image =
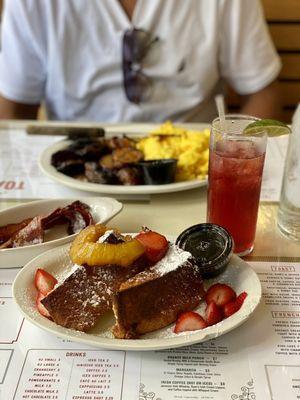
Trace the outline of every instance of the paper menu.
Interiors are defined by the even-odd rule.
[[[257,392],[258,398],[266,398],[269,394],[272,400],[293,399],[300,399],[300,269],[299,265],[287,263],[279,265],[260,263],[256,263],[255,267],[262,283],[264,295],[264,302],[258,310],[258,318],[260,318],[260,329],[256,331],[253,325],[249,326],[248,337],[249,346],[255,348],[256,357],[250,358],[250,366],[257,383]]]
[[[89,193],[65,187],[56,183],[44,175],[38,166],[38,162],[40,155],[44,149],[56,142],[64,139],[64,137],[38,136],[28,136],[24,130],[9,130],[5,131],[0,131],[0,197],[3,199],[33,199],[44,198],[46,192],[48,198],[67,197],[79,197],[83,195],[88,195]]]
[[[4,275],[0,279],[0,344],[11,344],[17,341],[18,339],[23,321],[23,319],[12,297],[11,292],[11,285],[16,273],[17,269],[6,269]]]
[[[124,352],[116,352],[96,350],[88,350],[78,351],[70,350],[44,349],[42,352],[38,349],[29,349],[25,359],[15,395],[15,398],[29,398],[37,395],[41,398],[60,399],[88,398],[101,399],[117,399],[121,397],[122,384],[125,356]]]
[[[0,333],[4,339],[0,344],[0,386],[1,400],[41,399],[94,400],[203,400],[295,400],[300,398],[300,348],[299,344],[300,320],[300,263],[253,262],[252,266],[259,275],[263,288],[263,300],[254,315],[244,324],[230,333],[211,341],[189,347],[151,352],[130,352],[93,349],[88,346],[62,339],[40,329],[23,319],[11,303],[7,303],[5,312],[1,318]],[[0,301],[8,294],[7,290],[18,269],[1,269],[0,274]],[[5,333],[5,326],[14,323],[16,327]]]
[[[142,355],[141,369],[140,392],[144,393],[155,392],[158,398],[171,400],[184,399],[207,399],[220,400],[234,398],[240,394],[240,389],[246,383],[252,384],[247,355],[242,349],[239,353],[239,368],[236,368],[236,347],[234,341],[233,335],[229,335],[227,341],[218,339],[203,343],[198,344],[191,347],[156,352],[147,354],[146,356]]]
[[[24,130],[14,130],[0,131],[0,197],[4,199],[33,199],[44,198],[46,193],[48,198],[90,196],[94,194],[92,193],[69,188],[59,184],[44,175],[40,170],[38,164],[38,160],[43,150],[55,142],[63,139],[63,137],[39,136],[38,137],[27,135]],[[287,137],[281,137],[279,138],[273,138],[268,141],[261,196],[261,200],[266,201],[278,201],[279,199],[283,170],[284,159],[287,145]]]

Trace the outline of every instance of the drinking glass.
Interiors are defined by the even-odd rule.
[[[226,115],[224,121],[217,117],[212,123],[210,142],[210,148],[208,182],[208,194],[207,221],[222,226],[230,232],[234,240],[234,253],[243,256],[249,254],[253,249],[256,227],[263,170],[267,139],[267,135],[263,128],[249,134],[243,134],[244,128],[258,119],[253,117],[240,115]]]
[[[300,159],[299,161],[300,153],[300,105],[299,105],[293,119],[292,130],[291,135],[290,133],[288,148],[285,163],[284,174],[282,184],[280,202],[278,212],[278,219],[277,224],[280,231],[287,238],[300,241]]]

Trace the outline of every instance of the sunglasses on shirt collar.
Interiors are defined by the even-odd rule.
[[[122,59],[123,81],[125,93],[128,100],[136,104],[146,101],[151,97],[152,82],[151,78],[144,74],[142,70],[142,62],[145,57],[152,46],[155,43],[159,40],[157,37],[153,37],[150,32],[140,29],[132,28],[124,32],[122,50]]]

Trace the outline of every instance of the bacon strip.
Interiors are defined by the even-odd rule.
[[[20,230],[6,242],[0,246],[1,249],[6,248],[13,248],[31,245],[43,243],[44,237],[44,230],[42,229],[42,225],[41,221],[42,217],[38,216],[32,219],[24,228]]]
[[[9,224],[0,228],[0,249],[24,246],[42,243],[44,239],[44,231],[49,229],[56,225],[63,224],[68,224],[67,231],[69,235],[76,233],[83,229],[87,226],[94,223],[93,218],[89,211],[90,207],[84,203],[76,201],[63,208],[58,208],[46,216],[38,216],[33,218],[29,218],[19,223],[13,224]]]
[[[75,201],[64,209],[62,211],[65,217],[68,219],[69,223],[67,231],[68,231],[68,234],[73,234],[78,232],[88,226],[94,223],[93,218],[89,211],[90,207],[83,203],[79,201]]]
[[[38,216],[34,217],[32,221],[25,227],[14,237],[12,247],[16,247],[25,246],[43,243],[44,237],[44,230],[42,229],[42,225],[41,221],[42,217]]]
[[[28,224],[32,219],[33,218],[28,218],[18,223],[9,224],[4,226],[0,227],[0,244],[4,243],[7,241],[14,235]]]
[[[46,216],[45,215],[42,219],[42,226],[44,230],[50,229],[51,228],[56,225],[63,224],[67,223],[66,219],[62,213],[63,208],[58,208],[52,212]]]
[[[89,211],[90,207],[87,205],[79,201],[76,201],[63,208],[59,208],[47,216],[43,218],[42,223],[43,229],[48,229],[55,225],[60,224],[68,223],[67,231],[69,235],[76,233],[83,229],[87,226],[94,223],[93,218]]]

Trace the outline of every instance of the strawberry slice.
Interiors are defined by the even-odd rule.
[[[226,318],[232,315],[237,312],[240,308],[236,301],[232,301],[232,302],[227,303],[223,308],[224,317]]]
[[[49,318],[50,316],[49,312],[48,311],[41,302],[41,300],[45,298],[47,296],[40,292],[39,291],[36,300],[36,306],[38,310],[41,315],[46,317]]]
[[[206,308],[205,314],[206,324],[210,326],[216,324],[222,320],[223,318],[223,314],[222,309],[218,307],[214,301],[211,301]]]
[[[246,298],[248,294],[246,292],[242,292],[238,297],[237,295],[236,302],[240,307],[243,305],[244,301]]]
[[[174,333],[178,333],[188,331],[193,331],[203,329],[207,327],[207,323],[205,321],[199,314],[195,312],[189,311],[190,312],[185,312],[180,315],[177,320],[174,329]]]
[[[156,232],[149,230],[139,233],[135,238],[145,247],[145,254],[148,261],[152,264],[154,264],[164,257],[167,252],[168,248],[168,242],[166,238],[162,235]]]
[[[235,300],[236,298],[236,294],[233,289],[229,286],[225,284],[218,283],[213,285],[208,289],[205,298],[206,303],[208,304],[213,301],[214,301],[217,306],[221,307],[225,306],[225,304]]]
[[[35,286],[39,292],[40,292],[44,295],[47,295],[54,287],[57,283],[58,282],[55,277],[54,278],[51,274],[44,270],[40,268],[36,270],[34,281]]]
[[[242,307],[243,303],[247,296],[247,294],[246,292],[242,292],[236,299],[235,301],[230,302],[225,305],[223,309],[224,315],[225,317],[229,317],[230,316],[236,312]]]

